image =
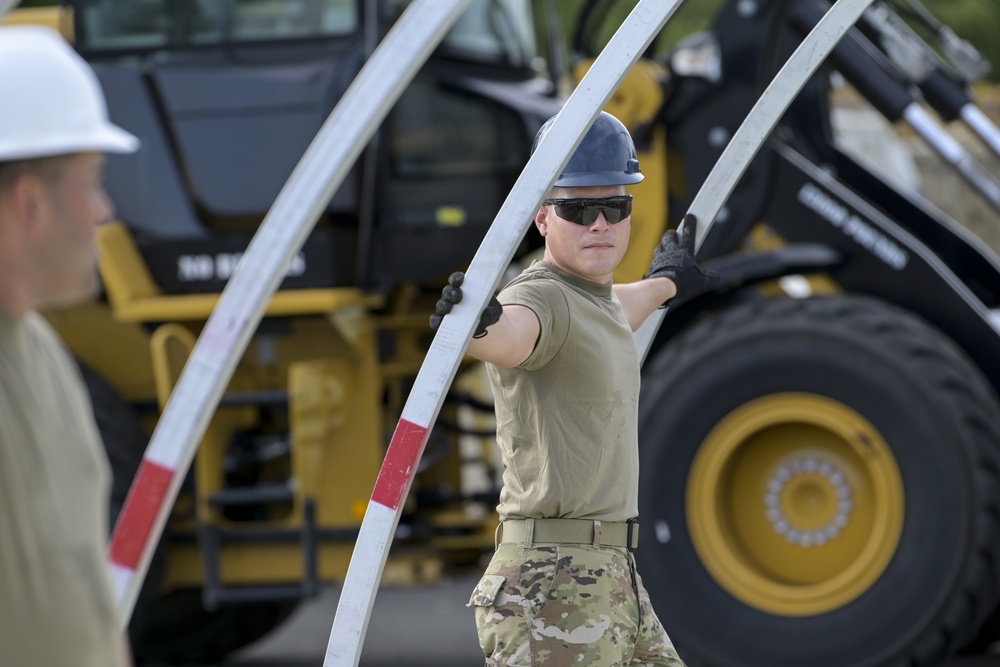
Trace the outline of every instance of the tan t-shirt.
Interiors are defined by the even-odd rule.
[[[527,306],[539,317],[540,335],[534,352],[519,366],[510,370],[487,365],[496,404],[497,436],[503,459],[503,483],[498,509],[501,518],[582,518],[621,522],[637,515],[638,457],[637,419],[640,378],[638,355],[633,336],[610,282],[601,286],[572,276],[543,261],[534,263],[499,293],[500,303]]]
[[[50,327],[38,314],[15,319],[0,313],[0,657],[0,663],[14,667],[118,667],[126,664],[125,642],[116,617],[105,561],[108,527],[109,468],[79,371]]]

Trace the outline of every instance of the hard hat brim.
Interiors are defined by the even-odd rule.
[[[77,133],[61,136],[58,133],[43,137],[18,137],[11,141],[0,143],[0,161],[5,161],[49,157],[93,151],[111,153],[132,153],[138,149],[141,142],[136,136],[111,123],[105,123],[83,135]]]
[[[554,183],[554,187],[590,187],[632,185],[640,183],[644,178],[643,174],[639,173],[628,174],[620,171],[610,171],[606,172],[564,173]]]

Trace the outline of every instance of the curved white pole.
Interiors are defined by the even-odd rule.
[[[787,108],[805,84],[847,31],[851,28],[873,0],[838,0],[806,37],[767,87],[730,141],[687,210],[698,219],[696,248],[700,247],[713,222],[743,174]],[[640,357],[644,361],[667,310],[663,307],[654,312],[634,334]]]
[[[202,332],[155,429],[114,530],[109,552],[109,565],[120,619],[127,625],[149,563],[191,460],[238,362],[291,261],[300,248],[335,191],[396,100],[470,0],[415,0],[404,12],[359,73],[315,137],[283,187],[239,263]]]
[[[378,478],[353,553],[330,636],[324,667],[357,667],[376,591],[399,517],[428,436],[480,316],[532,220],[538,205],[610,96],[682,0],[641,0],[613,37],[568,100],[515,183],[471,263],[462,286],[463,299],[441,323],[403,409]]]

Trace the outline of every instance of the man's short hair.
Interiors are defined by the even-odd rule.
[[[7,161],[0,161],[0,193],[2,193],[23,175],[30,174],[46,181],[55,180],[60,174],[69,156],[63,155]]]

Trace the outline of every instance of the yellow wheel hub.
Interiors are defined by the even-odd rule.
[[[837,609],[862,595],[882,574],[896,550],[904,520],[903,484],[893,454],[876,429],[857,412],[838,402],[813,394],[785,393],[757,399],[730,413],[707,437],[693,463],[687,491],[687,517],[695,549],[715,580],[736,598],[761,611],[788,616],[814,615]]]

